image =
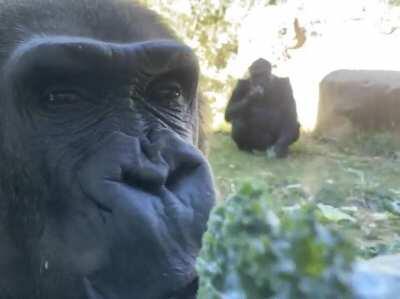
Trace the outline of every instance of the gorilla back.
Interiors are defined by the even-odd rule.
[[[0,62],[1,68],[0,91],[0,245],[0,299],[182,299],[195,298],[197,283],[194,266],[215,194],[209,166],[197,147],[200,129],[199,112],[201,105],[197,98],[198,63],[192,51],[176,39],[175,35],[153,13],[129,0],[0,0]]]
[[[225,113],[225,120],[232,123],[232,137],[239,149],[247,151],[272,149],[275,156],[281,158],[286,157],[288,153],[288,147],[299,138],[299,130],[300,126],[297,120],[296,104],[294,98],[290,82],[288,78],[279,78],[271,73],[271,64],[266,60],[261,58],[252,63],[249,69],[249,78],[245,79],[239,80],[228,103]]]

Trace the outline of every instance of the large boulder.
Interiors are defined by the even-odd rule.
[[[316,130],[322,134],[326,133],[330,135],[341,135],[344,133],[350,133],[355,129],[366,131],[385,131],[400,132],[400,72],[393,71],[371,70],[338,70],[328,74],[320,83],[320,94],[318,116]]]

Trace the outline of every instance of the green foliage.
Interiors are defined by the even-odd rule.
[[[161,14],[165,19],[177,33],[182,40],[193,48],[199,58],[202,71],[201,85],[203,90],[207,90],[212,97],[219,95],[226,99],[235,80],[224,70],[232,57],[237,54],[238,48],[238,31],[243,19],[254,6],[276,4],[282,1],[266,0],[222,0],[218,1],[210,0],[141,0],[145,5]],[[233,18],[229,11],[234,8],[236,10]]]
[[[400,159],[400,138],[393,134],[387,132],[375,133],[369,133],[361,132],[357,134],[348,138],[342,142],[339,146],[343,151],[359,155],[363,155],[377,157],[382,157],[394,159]]]
[[[238,44],[236,35],[238,24],[234,24],[229,21],[226,14],[229,7],[236,1],[232,0],[219,1],[205,0],[188,0],[185,4],[185,8],[180,11],[176,11],[176,5],[180,3],[173,0],[145,0],[143,3],[161,13],[177,32],[183,40],[196,49],[196,53],[200,58],[202,67],[221,69],[225,67],[231,55],[236,53]]]
[[[266,159],[264,153],[254,154],[238,151],[230,136],[225,134],[215,134],[210,137],[210,153],[209,158],[214,171],[217,184],[223,199],[232,194],[236,194],[244,182],[251,182],[263,187],[273,200],[268,203],[275,210],[297,210],[307,203],[315,203],[318,207],[317,211],[323,223],[338,230],[353,242],[358,249],[357,256],[365,258],[384,253],[400,253],[400,214],[399,216],[400,198],[399,178],[400,174],[400,160],[389,154],[395,147],[387,143],[389,151],[380,156],[370,155],[376,150],[366,150],[363,144],[370,143],[369,149],[379,149],[376,141],[380,138],[373,135],[356,138],[358,141],[344,143],[333,140],[328,141],[304,133],[299,141],[291,147],[291,154],[285,160]],[[385,140],[395,142],[394,138],[382,138]]]
[[[305,299],[332,298],[351,298],[350,290],[345,281],[350,270],[353,258],[353,247],[338,234],[328,229],[319,222],[314,209],[309,207],[299,209],[290,213],[274,213],[271,209],[265,193],[248,184],[243,186],[239,193],[226,201],[214,210],[210,219],[208,232],[204,235],[203,248],[197,266],[200,277],[199,299],[218,299],[227,298],[232,299],[301,298]]]
[[[272,0],[222,0],[218,1],[208,0],[187,0],[185,3],[185,9],[177,10],[177,5],[183,6],[183,2],[174,0],[142,0],[146,5],[162,14],[178,33],[183,40],[195,48],[201,60],[203,66],[210,69],[220,69],[225,68],[227,63],[231,56],[237,53],[238,44],[237,35],[238,29],[243,16],[247,14],[252,7],[263,5],[274,5],[282,1]],[[242,16],[238,16],[234,19],[228,17],[228,12],[231,7],[239,8]]]

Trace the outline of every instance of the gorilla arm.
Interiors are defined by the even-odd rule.
[[[299,137],[299,133],[300,125],[297,119],[296,103],[294,98],[292,89],[288,78],[283,78],[285,79],[280,79],[277,83],[282,93],[279,105],[280,105],[280,111],[283,121],[278,139],[274,145],[273,148],[275,155],[279,158],[285,157],[288,153],[288,148],[290,144],[296,141]]]
[[[250,88],[250,84],[249,80],[239,80],[236,86],[228,103],[225,113],[225,119],[228,123],[229,122],[238,115],[243,114],[243,112],[249,102],[249,98],[245,96],[248,94]]]

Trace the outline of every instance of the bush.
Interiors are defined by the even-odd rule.
[[[199,299],[221,299],[225,298],[234,299],[298,298],[307,299],[351,298],[350,289],[346,283],[353,259],[353,247],[339,235],[323,226],[318,220],[313,208],[307,207],[288,214],[276,214],[270,209],[265,194],[248,185],[243,187],[239,193],[215,208],[210,219],[208,232],[204,235],[203,246],[197,266],[200,277]]]

